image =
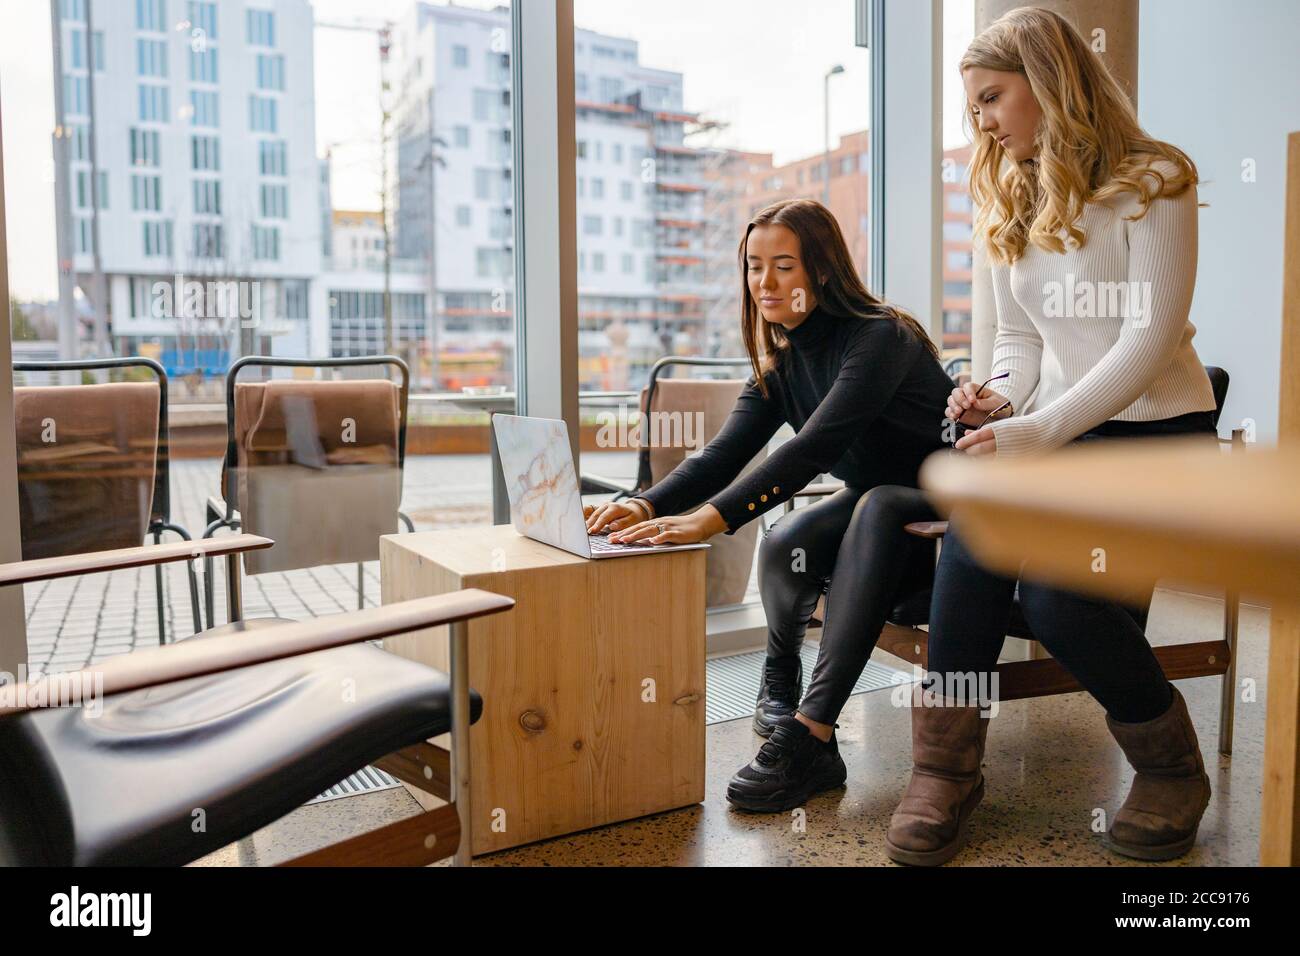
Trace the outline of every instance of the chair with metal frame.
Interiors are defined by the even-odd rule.
[[[614,493],[614,501],[634,496],[652,486],[654,482],[651,466],[649,445],[638,450],[637,477],[631,487],[612,479],[592,474],[583,474],[582,479],[582,494]],[[642,412],[653,407],[660,375],[664,368],[674,365],[713,367],[752,367],[748,357],[722,358],[710,358],[686,356],[668,356],[657,361],[651,370],[642,402]],[[787,511],[793,507],[793,500],[802,497],[817,497],[832,493],[843,485],[831,483],[814,483],[796,493],[785,505]]]
[[[13,364],[14,372],[41,373],[56,376],[60,374],[131,369],[145,369],[152,373],[158,383],[158,397],[155,447],[151,456],[154,476],[151,501],[145,535],[152,536],[155,544],[160,544],[164,532],[174,532],[187,542],[192,536],[183,526],[172,521],[170,505],[170,443],[168,401],[168,376],[162,365],[148,357],[130,356],[105,359],[64,361],[18,362]],[[162,568],[155,565],[156,606],[160,644],[166,642],[166,626],[164,580]],[[195,633],[202,629],[197,580],[193,564],[187,563],[187,569],[192,619]],[[39,551],[39,557],[84,551],[84,542],[74,539],[69,550],[51,549],[48,542]],[[33,386],[15,387],[15,399],[21,399],[22,393]],[[99,386],[78,384],[64,387],[93,389]],[[103,532],[102,528],[87,530],[87,534],[94,537]],[[128,515],[111,515],[106,517],[128,520]],[[111,469],[117,469],[120,463],[115,458]],[[23,485],[20,465],[20,494]],[[73,475],[85,480],[87,474]],[[110,540],[119,536],[110,534]]]
[[[472,863],[469,726],[481,715],[482,701],[469,685],[468,620],[512,609],[512,598],[476,589],[467,590],[324,617],[250,634],[228,633],[113,657],[81,671],[34,679],[7,689],[0,704],[0,865],[59,866],[177,866],[197,860],[270,824],[370,763],[449,803],[294,858],[281,865],[425,865],[453,855],[458,866]],[[206,539],[0,564],[0,586],[269,548],[272,540],[237,533]],[[450,675],[370,645],[373,640],[446,624],[450,632]],[[450,732],[450,751],[428,742]],[[341,696],[341,683],[355,690]]]
[[[1220,640],[1156,646],[1153,650],[1169,680],[1220,676],[1221,681],[1219,752],[1231,755],[1235,704],[1235,662],[1239,615],[1239,594],[1225,592],[1223,630]],[[1007,635],[1030,641],[1031,660],[999,663],[999,698],[1005,700],[1055,695],[1083,690],[1056,660],[1046,656],[1034,638],[1020,608],[1017,589]],[[927,666],[928,621],[932,589],[927,589],[900,596],[881,634],[878,647],[892,655],[923,668]],[[1216,404],[1213,419],[1216,429],[1228,394],[1229,374],[1219,367],[1206,366]],[[907,533],[936,541],[936,558],[948,525],[948,521],[913,522],[906,526]],[[1233,429],[1231,438],[1218,437],[1219,442],[1237,450],[1243,446],[1243,429]],[[1147,614],[1131,612],[1141,628],[1146,629]]]
[[[646,490],[654,484],[650,460],[651,448],[647,442],[638,448],[636,477],[631,487],[612,478],[586,473],[581,476],[582,494],[614,493],[613,500],[617,501],[634,496]],[[644,417],[653,407],[658,394],[659,379],[664,370],[672,366],[719,368],[750,368],[750,362],[747,357],[725,358],[712,358],[689,356],[666,356],[656,361],[652,367],[640,401],[639,411]]]
[[[959,385],[969,380],[972,363],[972,358],[968,355],[957,355],[944,362],[943,366],[945,373]],[[959,367],[965,365],[965,371],[959,371]]]
[[[227,445],[223,469],[223,498],[209,498],[207,505],[208,524],[203,536],[209,538],[223,527],[233,530],[243,529],[240,497],[241,455],[249,450],[240,448],[240,393],[239,373],[248,367],[274,368],[341,369],[369,366],[390,366],[398,372],[401,381],[397,391],[397,410],[395,464],[397,475],[397,499],[400,503],[401,476],[404,470],[408,415],[409,371],[405,362],[396,356],[360,356],[320,359],[249,356],[233,362],[226,376]],[[239,555],[228,555],[226,559],[227,607],[229,623],[241,622],[243,618]],[[214,623],[214,583],[211,572],[211,559],[205,559],[205,602],[209,627]],[[357,561],[358,610],[365,606],[363,561]],[[394,523],[400,521],[408,531],[414,530],[410,518],[395,507]],[[251,627],[272,623],[273,618],[246,623]],[[320,468],[309,462],[308,468]],[[314,440],[314,430],[307,440]],[[309,408],[308,417],[315,413]]]
[[[663,373],[675,366],[711,368],[750,368],[749,358],[717,358],[670,356],[659,359],[652,367],[638,407],[644,424],[637,456],[637,477],[630,487],[599,475],[583,475],[583,494],[614,493],[616,501],[639,494],[664,477],[684,459],[688,449],[672,440],[666,444],[657,440],[662,434],[652,418],[655,414],[672,416],[682,439],[691,438],[702,447],[720,429],[732,405],[745,386],[745,379],[732,378],[688,379],[673,378]],[[756,527],[741,529],[733,536],[715,538],[708,557],[706,576],[706,605],[712,610],[740,605],[749,583],[758,536]],[[702,418],[703,434],[697,434],[681,416],[698,413]],[[756,466],[767,455],[764,448],[745,469]]]

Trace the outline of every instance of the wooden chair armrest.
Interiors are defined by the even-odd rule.
[[[904,527],[907,533],[923,538],[940,539],[944,537],[947,531],[948,521],[922,521],[909,523]]]
[[[249,534],[237,534],[220,537],[101,551],[0,564],[0,586],[27,583],[69,576],[174,562],[210,555],[220,555],[269,548],[275,543],[271,539]]]
[[[230,671],[257,664],[501,612],[514,607],[515,599],[475,588],[259,630],[182,641],[111,658],[79,671],[56,674],[21,684],[0,696],[0,718],[66,700],[60,687],[82,688],[80,704],[89,696],[87,688],[93,688],[96,696],[106,696],[211,674]]]
[[[838,483],[813,483],[794,493],[793,498],[808,497],[818,497],[832,494],[843,489],[845,485]]]

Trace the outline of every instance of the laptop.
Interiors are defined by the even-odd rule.
[[[563,421],[496,413],[492,420],[510,505],[513,527],[521,534],[588,559],[602,559],[668,551],[695,550],[709,547],[708,543],[648,545],[641,543],[622,544],[608,542],[606,533],[588,534],[584,518],[578,478],[575,470],[567,430]]]

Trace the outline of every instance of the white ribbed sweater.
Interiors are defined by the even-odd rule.
[[[1155,199],[1141,220],[1124,220],[1140,208],[1136,195],[1128,192],[1107,202],[1086,204],[1080,225],[1087,235],[1083,248],[1070,247],[1061,255],[1030,245],[1015,264],[991,268],[998,319],[991,374],[1010,372],[1010,376],[989,386],[1011,400],[1015,415],[992,424],[999,456],[1016,456],[1059,447],[1107,420],[1151,421],[1214,408],[1213,390],[1192,342],[1196,328],[1188,321],[1197,265],[1197,192],[1193,186],[1178,197]]]

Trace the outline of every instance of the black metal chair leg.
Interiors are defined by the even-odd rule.
[[[163,589],[164,587],[162,565],[155,565],[156,604],[159,644],[166,644],[166,637]],[[153,536],[154,544],[160,544],[162,536],[162,527],[154,529]]]
[[[194,562],[195,558],[186,562],[192,619],[195,635],[203,630],[203,620],[200,607],[197,578]],[[185,541],[192,540],[191,536],[185,528],[171,523],[164,523],[161,529],[175,532]]]
[[[215,625],[215,598],[214,593],[213,558],[205,556],[203,560],[204,574],[204,608],[209,628]],[[225,519],[219,517],[206,526],[202,537],[206,539],[212,537],[218,529],[226,525]]]
[[[186,561],[186,567],[189,587],[192,619],[195,634],[201,633],[204,628],[199,596],[199,592],[194,560]]]
[[[214,568],[213,561],[210,557],[205,557],[203,561],[204,575],[204,610],[210,627],[215,623],[214,611],[215,605],[213,587],[213,572]]]

